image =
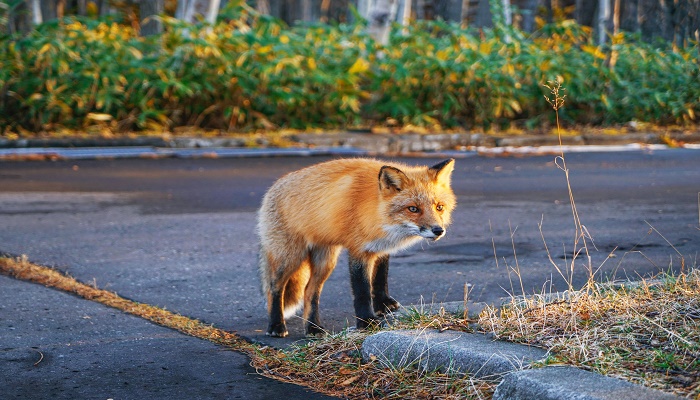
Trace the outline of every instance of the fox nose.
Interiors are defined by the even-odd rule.
[[[434,235],[438,237],[442,236],[443,235],[445,231],[442,227],[438,226],[436,226],[431,229]]]

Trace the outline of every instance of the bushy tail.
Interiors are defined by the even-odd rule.
[[[285,286],[284,297],[284,309],[283,314],[285,319],[286,319],[294,315],[303,307],[304,301],[304,295],[305,289],[310,277],[310,269],[308,264],[304,263],[290,278]]]
[[[305,288],[310,278],[310,265],[305,261],[291,276],[286,283],[283,302],[284,306],[283,314],[285,319],[289,318],[298,312],[303,306]],[[261,258],[260,271],[263,294],[269,303],[273,283],[272,278],[275,274],[271,271],[265,260]]]

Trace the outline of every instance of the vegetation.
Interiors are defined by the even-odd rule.
[[[238,132],[283,128],[341,128],[382,124],[435,128],[545,128],[551,123],[542,83],[562,77],[567,83],[567,110],[562,112],[562,122],[569,124],[615,125],[635,120],[663,124],[695,124],[700,107],[700,72],[698,43],[677,50],[664,43],[646,44],[637,37],[620,33],[606,46],[594,46],[591,29],[569,21],[545,26],[528,37],[516,29],[503,26],[477,33],[445,22],[419,22],[403,33],[395,30],[388,48],[381,48],[366,34],[363,25],[319,25],[290,28],[241,4],[229,8],[215,26],[195,25],[164,17],[164,33],[140,38],[133,28],[108,19],[70,17],[43,24],[25,36],[0,36],[0,126],[3,134],[28,135],[35,132],[103,126],[114,132],[136,130],[170,130],[184,125]]]
[[[690,270],[690,272],[660,277],[658,282],[643,281],[638,286],[615,288],[605,285],[597,285],[588,290],[571,292],[566,300],[548,301],[543,297],[535,297],[526,301],[514,301],[503,309],[488,308],[481,316],[479,323],[485,331],[495,333],[499,339],[531,344],[550,350],[552,355],[546,364],[564,364],[577,366],[607,375],[616,376],[657,389],[670,391],[693,398],[700,396],[700,270]]]

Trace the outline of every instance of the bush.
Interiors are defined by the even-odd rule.
[[[434,127],[481,127],[519,125],[528,129],[541,125],[550,114],[542,83],[562,77],[566,83],[567,105],[562,116],[569,123],[611,125],[635,120],[663,124],[693,124],[700,109],[700,77],[698,43],[683,49],[672,49],[664,44],[653,46],[626,35],[615,35],[610,46],[594,46],[590,30],[569,21],[545,27],[527,38],[518,30],[502,28],[476,33],[445,22],[423,22],[412,25],[405,34],[396,29],[389,46],[382,50],[365,34],[363,25],[316,25],[291,28],[240,5],[227,11],[228,19],[213,26],[193,25],[164,17],[164,34],[141,38],[131,28],[112,21],[71,17],[42,25],[26,37],[0,37],[0,124],[7,132],[20,130],[41,131],[64,127],[78,130],[100,121],[118,130],[169,129],[180,126],[195,126],[233,131],[284,128],[332,128],[383,123],[390,118],[401,124]]]

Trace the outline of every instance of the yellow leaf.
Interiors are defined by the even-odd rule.
[[[260,54],[264,54],[269,52],[272,50],[272,46],[268,45],[264,46],[263,46],[257,49],[257,53]]]
[[[95,121],[108,121],[112,120],[113,116],[109,114],[101,113],[88,113],[86,117],[87,119]]]
[[[590,45],[583,45],[581,48],[583,51],[592,55],[597,58],[601,59],[605,59],[606,58],[605,54],[601,51],[599,47]]]
[[[514,100],[513,99],[510,103],[511,109],[517,113],[520,113],[522,110],[518,101]]]
[[[310,70],[315,70],[317,66],[315,60],[312,58],[307,58],[307,64]]]
[[[289,43],[289,37],[285,35],[281,35],[279,39],[282,44],[286,44]]]
[[[132,47],[130,47],[129,50],[134,57],[138,60],[141,60],[143,57],[142,53],[137,49]]]
[[[486,42],[481,42],[479,46],[479,52],[483,54],[487,54],[490,53],[491,49],[491,47],[490,43]]]
[[[38,55],[41,55],[45,53],[51,49],[51,44],[49,43],[45,43],[47,44],[43,45],[41,49],[39,50]]]
[[[370,66],[369,62],[363,58],[358,58],[355,63],[351,66],[348,72],[351,74],[356,74],[365,72],[369,70]]]
[[[502,71],[507,74],[513,76],[515,73],[515,69],[513,65],[509,63],[507,64],[506,64],[502,67]]]

